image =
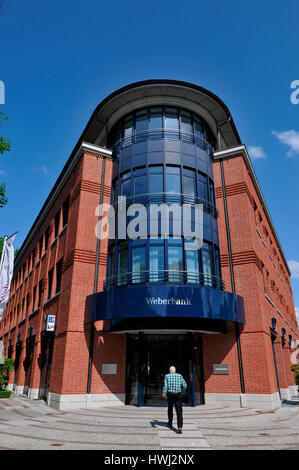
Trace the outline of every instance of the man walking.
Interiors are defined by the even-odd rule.
[[[168,427],[172,428],[173,414],[173,406],[175,406],[177,418],[178,431],[181,435],[183,424],[182,403],[183,393],[186,389],[187,385],[184,379],[181,374],[176,373],[176,368],[172,365],[169,370],[170,373],[165,375],[164,379],[163,394],[163,398],[168,398]]]

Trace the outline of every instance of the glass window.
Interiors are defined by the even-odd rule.
[[[217,247],[214,248],[215,256],[215,276],[217,277],[216,282],[216,288],[221,289],[221,265],[219,248]]]
[[[187,273],[187,282],[190,283],[198,283],[199,281],[199,268],[198,255],[198,251],[196,250],[185,250],[186,267]]]
[[[128,243],[129,242],[125,241],[119,243],[118,267],[118,286],[119,286],[127,284],[128,280],[128,274],[127,276],[128,270]]]
[[[113,276],[114,276],[115,257],[115,250],[114,246],[113,246],[109,248],[108,253],[107,273],[107,277],[108,279]],[[113,282],[113,280],[110,280],[110,282]]]
[[[66,226],[68,222],[69,206],[69,198],[68,198],[63,205],[63,210],[62,208],[63,213],[62,217],[63,219],[63,227],[65,227]]]
[[[134,169],[134,176],[141,176],[146,174],[146,169],[145,167],[141,167],[141,168]]]
[[[168,280],[171,282],[183,282],[183,261],[182,246],[176,246],[169,244],[168,245]]]
[[[163,126],[162,117],[162,107],[156,107],[154,108],[150,108],[150,127],[151,131],[150,136],[151,139],[158,138],[162,138],[162,130]]]
[[[57,238],[59,232],[60,218],[60,210],[59,210],[55,217],[54,222],[54,228],[55,238]]]
[[[203,124],[201,119],[195,116],[194,117],[194,125],[195,135],[199,137],[203,137],[204,131]]]
[[[146,194],[147,192],[147,180],[146,176],[140,176],[135,178],[134,179],[134,193],[135,197],[137,195]]]
[[[124,122],[124,137],[128,137],[132,135],[133,129],[133,120],[132,115],[131,115],[127,117]]]
[[[163,173],[163,166],[161,165],[152,165],[154,166],[149,166],[149,173],[152,174],[158,174]]]
[[[131,187],[130,172],[127,172],[120,176],[120,184],[119,195],[129,197],[131,194]]]
[[[213,273],[212,268],[213,265],[212,260],[212,246],[210,243],[204,242],[203,245],[201,252],[202,250],[202,262],[204,277],[204,284],[207,285],[212,286],[212,277],[211,277]]]
[[[130,187],[130,183],[131,185],[130,178],[129,180],[123,181],[121,184],[121,188],[120,195],[123,196],[129,197],[131,194]]]
[[[161,166],[157,167],[150,167],[149,172],[149,193],[152,194],[156,194],[150,199],[153,201],[162,202],[163,198],[163,168],[164,167]]]
[[[52,290],[53,277],[54,269],[51,269],[48,274],[48,295],[47,299],[49,300],[51,298]]]
[[[195,194],[195,172],[191,170],[184,169],[183,174],[183,194],[189,196],[194,200]]]
[[[63,260],[60,260],[56,265],[56,285],[55,294],[59,293],[60,291],[61,286],[62,270]]]
[[[149,262],[150,276],[149,278],[150,282],[157,282],[161,280],[164,280],[164,246],[162,245],[153,245],[151,239],[150,244],[154,246],[150,246],[149,251]],[[161,243],[160,239],[159,242]]]
[[[165,113],[165,128],[168,129],[178,130],[178,123],[179,125],[178,116],[178,112],[177,108],[167,107],[166,106]]]
[[[144,140],[147,137],[144,135],[144,131],[146,131],[148,127],[147,109],[141,110],[136,112],[135,130],[136,134],[135,135],[136,142]]]
[[[176,174],[180,175],[180,167],[178,166],[171,165],[167,165],[166,168],[166,172],[169,173]]]
[[[132,283],[136,283],[145,282],[146,278],[146,248],[144,247],[134,247],[133,249],[132,262]]]
[[[210,201],[215,207],[216,203],[215,198],[214,185],[212,181],[209,182],[210,196]]]
[[[123,135],[124,139],[123,144],[124,147],[131,144],[132,143],[133,125],[133,116],[131,115],[127,117],[124,122]]]
[[[173,196],[169,198],[169,201],[177,202],[180,201],[181,188],[180,175],[180,171],[179,167],[178,169],[174,167],[169,167],[167,168],[166,179],[166,192],[169,194],[175,194],[179,195],[178,198],[174,198]],[[178,170],[177,174],[173,173],[174,170]]]
[[[191,114],[190,112],[181,110],[181,131],[188,133],[193,133],[192,121]]]
[[[37,308],[39,308],[41,304],[41,300],[43,291],[43,280],[41,280],[39,281],[38,294],[38,303]]]
[[[48,247],[49,240],[50,234],[50,228],[48,227],[45,233],[45,251],[47,251]],[[33,268],[33,264],[32,262],[32,266]]]
[[[207,201],[208,199],[207,181],[207,177],[204,175],[200,173],[198,175],[198,197]]]

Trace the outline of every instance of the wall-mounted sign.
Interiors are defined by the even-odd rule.
[[[93,321],[115,319],[143,318],[166,317],[170,318],[177,317],[200,318],[220,320],[227,320],[241,323],[245,323],[244,303],[242,298],[234,294],[207,286],[201,286],[153,285],[125,287],[117,289],[112,289],[97,293],[92,295],[92,299]]]
[[[102,374],[117,374],[117,364],[111,364],[103,363],[102,366]]]
[[[213,364],[213,374],[216,375],[228,375],[229,373],[229,371],[228,364]]]
[[[55,331],[56,319],[56,315],[50,314],[48,314],[46,320],[46,331],[53,332]]]

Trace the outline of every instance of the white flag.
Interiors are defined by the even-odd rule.
[[[14,261],[14,248],[13,244],[16,234],[14,234],[4,242],[3,250],[4,250],[3,256],[3,260],[0,275],[0,320],[3,315],[8,299],[10,290],[10,286],[13,273]]]

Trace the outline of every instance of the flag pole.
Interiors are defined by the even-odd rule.
[[[6,241],[8,237],[6,234],[4,237],[3,249],[2,250],[0,265],[0,274],[1,272],[3,261],[4,256],[5,248]]]

